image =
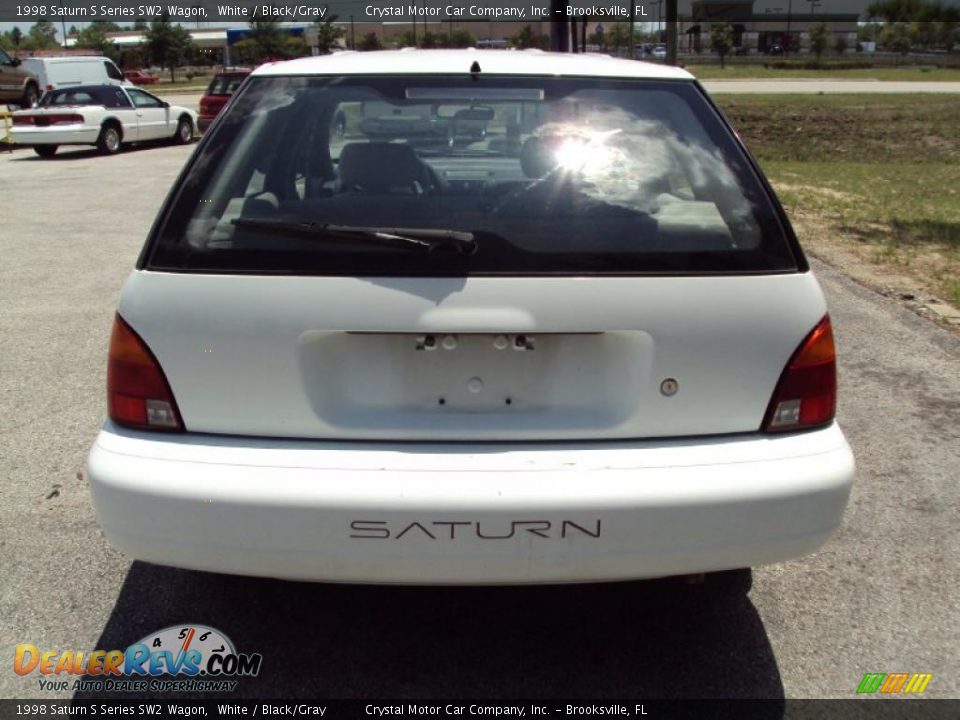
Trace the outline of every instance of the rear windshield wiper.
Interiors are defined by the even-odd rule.
[[[430,251],[440,248],[452,248],[464,253],[471,253],[476,250],[477,244],[472,232],[445,229],[423,228],[348,226],[325,223],[249,218],[237,218],[232,220],[232,224],[241,229],[255,229],[273,231],[318,240],[329,240],[336,241],[345,240],[366,242],[391,247],[417,248]]]

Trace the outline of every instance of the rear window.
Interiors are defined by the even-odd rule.
[[[220,96],[231,96],[239,87],[246,77],[246,73],[241,75],[216,75],[211,82],[206,94]]]
[[[107,108],[116,108],[129,107],[130,104],[123,92],[119,88],[108,86],[99,86],[95,87],[81,87],[57,90],[52,91],[45,94],[39,104],[44,107],[87,105],[101,105]]]
[[[144,255],[145,267],[161,270],[368,276],[415,276],[789,272],[798,264],[770,196],[724,124],[695,85],[684,81],[628,81],[603,79],[483,76],[478,77],[418,76],[254,77],[200,149],[171,198]]]

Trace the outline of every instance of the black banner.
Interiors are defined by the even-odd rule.
[[[260,19],[305,23],[322,21],[336,15],[339,20],[350,18],[357,23],[398,22],[417,20],[431,21],[487,22],[496,21],[525,22],[564,19],[585,19],[595,22],[629,21],[632,11],[635,22],[658,22],[665,19],[665,0],[563,0],[561,8],[551,12],[550,0],[342,0],[140,0],[0,0],[0,21],[31,22],[42,20],[71,23],[98,21],[128,22],[157,19],[164,16],[185,23],[249,22]],[[869,18],[869,0],[820,0],[816,2],[785,0],[746,0],[720,4],[696,0],[677,0],[680,20],[709,21],[719,12],[726,21],[760,21],[781,22],[788,19],[833,21]],[[917,14],[900,20],[927,20],[922,4],[904,5],[903,12]],[[960,10],[960,0],[938,0],[939,7]]]
[[[784,718],[790,720],[908,720],[954,720],[960,713],[960,700],[888,700],[866,699],[844,700],[531,700],[375,700],[248,700],[188,701],[171,698],[148,700],[0,700],[0,718],[95,717],[120,718],[225,718],[236,717],[289,718],[294,717],[335,719],[350,718],[463,718],[467,720],[556,717],[569,718],[648,718],[652,720],[771,720]]]

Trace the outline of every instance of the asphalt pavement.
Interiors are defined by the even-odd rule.
[[[960,580],[957,484],[960,462],[960,338],[815,261],[814,266],[829,300],[840,353],[840,419],[858,459],[858,479],[842,530],[821,552],[804,559],[731,575],[718,584],[692,588],[671,580],[585,586],[477,589],[354,587],[229,577],[133,563],[108,546],[95,523],[82,470],[87,452],[104,414],[105,353],[117,296],[161,201],[191,148],[152,147],[105,158],[86,150],[64,152],[45,161],[24,150],[0,155],[0,388],[0,650],[7,655],[7,671],[0,674],[0,698],[69,697],[41,690],[36,675],[22,678],[10,671],[14,645],[22,642],[59,651],[121,648],[162,627],[197,622],[219,628],[243,651],[265,656],[260,676],[242,681],[237,694],[247,697],[644,697],[851,697],[864,672],[933,672],[928,697],[960,697]]]

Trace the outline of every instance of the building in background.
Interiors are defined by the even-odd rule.
[[[783,0],[789,11],[783,12],[779,9],[756,13],[753,8],[754,0],[693,0],[690,15],[680,15],[678,30],[680,52],[710,52],[710,29],[712,25],[725,22],[732,26],[734,33],[734,48],[742,53],[767,53],[775,46],[791,50],[807,50],[809,29],[815,24],[826,22],[834,36],[842,36],[851,50],[857,46],[858,13],[828,13],[816,12],[817,3]],[[830,42],[828,46],[833,47],[836,42]]]

